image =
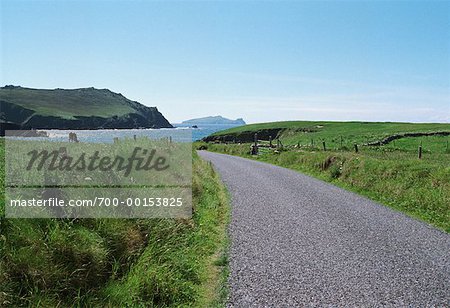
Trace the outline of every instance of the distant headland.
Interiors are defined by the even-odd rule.
[[[182,124],[191,125],[210,125],[214,124],[227,125],[246,125],[245,121],[241,118],[239,118],[235,120],[228,119],[219,115],[217,116],[210,116],[201,118],[197,118],[188,120],[182,122]]]
[[[164,116],[160,113],[156,107],[147,107],[138,102],[130,100],[119,93],[113,92],[107,89],[86,88],[74,89],[35,89],[9,85],[0,88],[0,133],[4,134],[4,129],[122,129],[145,128],[169,128],[173,127]]]

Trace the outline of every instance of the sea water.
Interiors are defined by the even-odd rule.
[[[154,139],[158,139],[170,137],[175,141],[182,142],[187,142],[200,140],[205,137],[215,132],[235,127],[237,125],[228,125],[212,124],[198,125],[198,128],[194,128],[180,124],[171,124],[176,128],[148,129],[110,129],[88,130],[53,130],[39,129],[39,131],[46,131],[49,137],[27,137],[28,140],[68,141],[68,136],[70,132],[74,132],[77,134],[77,138],[80,142],[97,143],[113,143],[114,138],[124,139],[127,138],[133,138],[135,134],[137,138],[142,137],[148,137]]]

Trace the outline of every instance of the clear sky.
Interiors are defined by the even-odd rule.
[[[172,123],[191,118],[218,114],[232,118],[242,117],[249,122],[285,120],[338,120],[450,122],[450,1],[329,1],[325,2],[309,1],[159,1],[1,1],[1,32],[0,83],[40,88],[71,88],[86,87],[107,88],[150,106],[156,106]]]

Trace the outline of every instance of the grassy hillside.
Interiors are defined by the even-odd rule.
[[[128,102],[132,102],[121,95],[112,92],[106,89],[95,91],[91,88],[67,90],[63,89],[49,90],[24,88],[18,87],[13,90],[9,90],[4,88],[0,89],[0,99],[35,111],[36,113],[47,116],[55,116],[67,119],[72,119],[76,116],[91,116],[108,117],[116,115],[121,116],[135,111]]]
[[[84,88],[78,89],[57,89],[53,90],[24,88],[15,86],[0,87],[0,123],[11,123],[20,126],[24,129],[36,128],[63,129],[87,129],[110,128],[138,128],[142,127],[149,128],[172,127],[156,107],[148,107],[126,98],[119,93],[115,93],[107,89]]]
[[[405,123],[383,122],[340,122],[318,121],[289,121],[285,122],[275,122],[247,125],[233,128],[212,134],[216,137],[223,136],[235,136],[238,140],[245,132],[249,132],[253,133],[265,130],[274,130],[273,139],[277,136],[278,129],[278,137],[282,138],[284,144],[295,144],[299,143],[306,144],[311,144],[311,138],[315,144],[324,141],[331,147],[340,147],[342,139],[342,146],[352,147],[354,143],[363,144],[380,140],[393,134],[409,132],[427,132],[446,131],[450,132],[450,124],[424,123]],[[262,139],[268,139],[265,135]]]
[[[377,140],[396,133],[438,131],[450,131],[450,124],[371,123],[351,122],[282,122],[249,125],[220,132],[215,135],[240,134],[250,129],[254,132],[282,126],[287,129],[278,134],[284,147],[277,149],[260,147],[259,155],[250,156],[250,143],[237,144],[199,143],[198,146],[209,150],[256,159],[303,172],[330,182],[334,184],[367,196],[372,199],[450,232],[450,136],[427,136],[402,138],[381,146],[363,146],[368,141]],[[423,157],[418,159],[418,145],[422,145]],[[353,143],[359,143],[358,154],[354,150]],[[322,141],[326,142],[326,150],[323,149]],[[305,131],[307,127],[315,130]],[[261,141],[260,144],[268,144]],[[341,135],[343,140],[341,146]]]
[[[227,263],[226,253],[227,241],[225,229],[228,219],[228,199],[225,189],[210,165],[194,154],[193,169],[193,219],[4,219],[4,182],[1,183],[0,218],[0,306],[63,307],[81,306],[118,307],[215,306],[222,302],[226,294],[224,283],[226,277]],[[0,139],[1,182],[4,176],[4,140]]]

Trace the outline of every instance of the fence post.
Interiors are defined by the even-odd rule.
[[[277,139],[277,149],[281,148],[280,147],[280,142],[278,137]]]
[[[323,150],[326,151],[326,146],[325,141],[322,142],[323,146]]]
[[[358,153],[358,145],[355,143],[354,145],[355,153]]]
[[[272,136],[269,136],[269,147],[272,148]]]
[[[311,148],[314,147],[314,139],[311,139]]]
[[[418,158],[421,159],[422,157],[422,145],[420,145],[418,149]]]
[[[254,143],[251,148],[251,153],[252,155],[256,155],[258,154],[258,150],[257,141],[258,141],[257,137],[257,133],[255,133],[254,136]]]

